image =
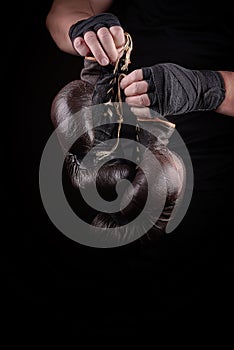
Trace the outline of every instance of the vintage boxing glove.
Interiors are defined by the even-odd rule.
[[[67,154],[65,161],[70,179],[74,187],[79,188],[84,188],[96,180],[98,189],[103,195],[105,192],[109,199],[112,192],[116,195],[115,190],[109,191],[110,187],[114,188],[119,179],[132,177],[132,168],[127,161],[123,162],[117,159],[121,156],[121,147],[118,147],[118,156],[115,155],[115,140],[112,147],[105,142],[117,138],[119,126],[118,120],[119,118],[114,107],[111,102],[116,100],[116,89],[118,77],[127,72],[126,58],[124,54],[119,60],[117,68],[112,65],[105,67],[99,65],[96,61],[91,58],[84,59],[84,67],[81,72],[80,79],[73,81],[60,90],[58,94],[54,98],[51,109],[51,118],[58,135],[62,147]],[[88,108],[102,102],[102,113],[97,115],[102,125],[93,128],[93,119],[95,116],[95,108]],[[81,160],[89,153],[91,153],[91,164],[81,165]],[[98,172],[98,163],[104,153],[106,164]],[[76,142],[67,150],[66,144],[72,139]],[[76,139],[76,134],[78,130],[81,136]]]
[[[124,134],[141,143],[150,150],[157,161],[156,169],[151,163],[153,158],[148,158],[147,154],[141,154],[141,159],[139,165],[121,158],[121,150],[114,147],[112,152],[105,142],[115,138],[120,124],[112,122],[114,118],[118,121],[119,116],[112,102],[118,101],[118,90],[119,77],[126,72],[125,56],[119,63],[117,71],[113,66],[101,67],[95,61],[86,59],[81,74],[81,79],[68,84],[58,93],[53,102],[51,110],[51,115],[53,123],[56,128],[60,142],[66,153],[65,163],[73,187],[78,190],[82,188],[87,189],[95,183],[99,192],[103,198],[110,201],[116,198],[116,185],[122,178],[131,181],[131,186],[127,187],[120,199],[122,209],[115,213],[99,213],[92,219],[91,224],[97,228],[109,227],[116,228],[116,235],[121,242],[125,235],[141,232],[147,224],[144,220],[135,228],[133,232],[129,232],[127,227],[121,230],[122,225],[129,223],[142,211],[149,195],[153,204],[144,215],[146,221],[151,222],[153,228],[144,236],[154,240],[165,232],[165,228],[181,191],[184,175],[181,171],[180,159],[166,148],[172,128],[170,124],[158,123],[157,131],[147,132],[140,128],[137,136],[135,127],[129,128],[135,130],[133,135],[128,133],[129,129],[123,128]],[[105,122],[101,126],[93,127],[93,109],[89,107],[100,103],[104,104],[104,113],[99,116]],[[75,136],[76,130],[82,130],[81,135],[68,150],[65,143]],[[163,210],[157,222],[153,221],[155,209],[162,206]],[[106,163],[98,170],[100,155],[106,152]],[[81,161],[90,152],[92,156],[91,163],[84,166]],[[157,124],[153,121],[146,121],[152,124],[152,129]],[[148,179],[150,179],[151,187],[149,189]],[[78,112],[78,118],[72,118]],[[136,124],[140,124],[135,117]]]

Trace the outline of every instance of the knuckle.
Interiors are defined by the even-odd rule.
[[[78,38],[76,38],[73,43],[74,48],[79,52],[79,51],[83,49],[84,45],[84,42]]]
[[[123,36],[124,32],[122,28],[123,27],[117,26],[112,26],[110,29],[111,32],[113,36],[117,37],[122,36]]]
[[[137,73],[135,74],[137,74],[137,78],[138,80],[142,80],[143,79],[142,70],[143,69],[137,69]]]
[[[142,95],[140,96],[139,97],[138,102],[139,100],[139,105],[142,106],[144,105],[144,100]]]
[[[128,87],[124,89],[124,92],[125,96],[130,96],[129,90]]]
[[[134,71],[133,74],[135,80],[140,80],[141,75],[141,71],[142,70],[138,69]]]
[[[137,95],[139,90],[138,84],[137,83],[133,83],[132,86],[132,91],[133,95]]]
[[[132,73],[132,80],[136,80],[137,78],[137,70],[134,70]]]
[[[75,38],[73,42],[74,46],[79,47],[80,47],[82,43],[82,39],[80,37],[76,37],[78,38]]]
[[[96,34],[94,32],[90,31],[88,32],[86,32],[84,36],[84,38],[87,44],[88,42],[88,44],[94,42],[96,39]]]
[[[84,56],[88,54],[89,52],[89,48],[83,43],[74,43],[74,47],[76,51],[79,55]]]
[[[148,106],[146,107],[150,106],[150,100],[148,94],[145,94],[145,106]]]
[[[147,95],[145,94],[143,95],[141,95],[140,98],[140,105],[142,106],[146,106],[147,104]]]
[[[100,28],[97,32],[97,36],[101,39],[105,39],[104,40],[109,38],[110,36],[109,30],[107,28],[103,27],[104,28]]]
[[[77,52],[81,55],[82,55],[83,50],[81,45],[79,44],[74,43],[74,47]]]
[[[118,34],[123,33],[123,31],[122,27],[118,26],[111,26],[110,28],[113,34]]]
[[[144,81],[145,87],[145,91],[147,92],[149,88],[149,86],[148,82]]]

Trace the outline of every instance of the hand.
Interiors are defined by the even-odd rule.
[[[121,52],[125,42],[124,32],[117,17],[111,14],[107,13],[104,13],[91,17],[85,20],[79,21],[71,27],[69,33],[73,46],[78,53],[82,56],[87,56],[92,54],[95,57],[99,64],[104,66],[110,63],[115,63]]]
[[[220,73],[215,71],[207,70],[192,70],[186,69],[178,65],[171,63],[163,63],[133,71],[130,74],[123,78],[120,85],[126,96],[126,101],[129,105],[136,106],[147,107],[148,106],[163,116],[183,114],[194,111],[202,111],[215,110],[221,104],[225,97],[225,93],[224,82]]]
[[[126,76],[121,80],[120,87],[125,90],[124,91],[126,97],[125,102],[129,104],[130,105],[140,107],[146,107],[150,106],[150,100],[148,94],[147,95],[149,85],[147,81],[143,79],[143,70],[141,69],[137,69],[132,72]]]

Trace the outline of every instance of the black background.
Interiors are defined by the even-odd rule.
[[[208,232],[209,225],[204,223],[202,232],[196,235],[201,226],[194,227],[188,238],[184,233],[189,222],[190,211],[207,211],[208,217],[213,217],[203,203],[193,202],[185,219],[180,228],[179,239],[175,233],[152,251],[140,249],[137,244],[116,249],[101,250],[82,246],[70,240],[57,230],[50,221],[43,207],[40,197],[38,181],[38,172],[42,151],[53,129],[50,119],[50,105],[55,95],[65,84],[78,77],[82,64],[82,60],[62,52],[56,47],[45,26],[45,19],[51,4],[47,1],[35,3],[21,2],[18,9],[14,4],[14,14],[7,31],[6,70],[2,73],[6,79],[9,116],[7,123],[7,137],[9,146],[6,151],[7,164],[4,169],[9,186],[3,189],[6,194],[7,222],[5,233],[10,242],[9,252],[3,252],[3,262],[7,278],[6,316],[8,320],[9,329],[40,332],[42,336],[66,331],[78,336],[86,334],[107,336],[136,335],[144,329],[154,329],[158,323],[164,326],[174,325],[180,320],[181,324],[205,326],[209,324],[216,327],[221,322],[228,328],[229,323],[228,319],[232,312],[232,288],[233,268],[231,239],[225,240],[221,235],[225,227],[220,221],[216,226],[216,232]]]

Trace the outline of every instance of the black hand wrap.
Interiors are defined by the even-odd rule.
[[[74,39],[78,37],[79,36],[83,37],[86,32],[91,31],[97,32],[100,28],[105,27],[109,28],[113,26],[121,26],[120,22],[116,16],[110,13],[103,13],[96,15],[84,20],[81,20],[76,23],[72,25],[69,31],[69,36],[73,44]]]
[[[224,100],[225,94],[224,82],[221,74],[215,71],[205,70],[192,70],[186,69],[178,65],[171,63],[164,63],[162,64],[158,64],[151,67],[146,67],[142,68],[143,72],[143,77],[148,83],[148,94],[150,101],[150,107],[159,113],[163,116],[183,114],[195,111],[204,111],[215,110],[221,103]]]

